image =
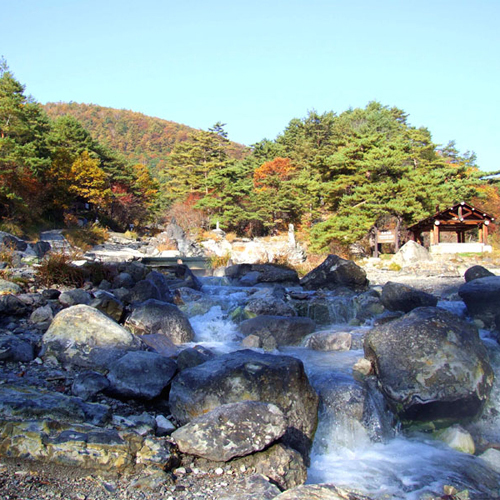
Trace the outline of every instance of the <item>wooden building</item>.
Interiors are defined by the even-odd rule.
[[[491,247],[488,246],[488,229],[495,219],[483,211],[464,202],[461,202],[419,222],[408,228],[412,240],[424,245],[424,233],[429,233],[429,250],[434,253],[445,253],[478,252],[491,251]],[[470,233],[474,230],[477,230],[477,241],[466,241],[466,233]],[[456,233],[455,242],[446,237],[447,241],[443,241],[443,233]]]

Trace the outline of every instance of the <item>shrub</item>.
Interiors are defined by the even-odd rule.
[[[81,250],[86,251],[96,245],[104,243],[109,238],[109,234],[108,230],[97,223],[94,223],[84,228],[71,228],[64,231],[64,235],[71,245],[81,249]]]
[[[207,261],[209,268],[214,269],[221,267],[225,267],[227,266],[229,262],[231,257],[229,253],[224,254],[226,255],[221,256],[213,255],[208,257],[208,261]]]
[[[37,270],[37,279],[41,285],[46,287],[54,285],[64,285],[77,287],[81,287],[86,280],[88,275],[85,270],[72,264],[72,262],[78,256],[75,254],[71,254],[52,252],[44,257]]]
[[[7,244],[2,244],[0,247],[0,262],[5,262],[9,268],[13,266],[14,257],[15,255],[15,251],[13,247]]]

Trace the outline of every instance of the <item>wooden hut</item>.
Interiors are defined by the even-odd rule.
[[[454,253],[477,252],[487,252],[492,250],[488,243],[488,229],[494,221],[493,217],[481,210],[465,202],[461,202],[419,222],[408,228],[412,240],[424,245],[424,233],[429,233],[428,247],[432,253]],[[466,233],[472,234],[470,240],[477,229],[477,241],[467,241]],[[445,233],[455,233],[456,237],[452,240],[448,237],[444,239]]]

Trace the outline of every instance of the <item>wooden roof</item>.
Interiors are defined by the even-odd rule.
[[[475,207],[465,202],[461,202],[451,207],[439,212],[432,216],[422,220],[407,229],[414,233],[419,233],[431,230],[435,225],[439,225],[440,231],[459,231],[468,230],[486,223],[487,224],[494,221],[494,217]]]

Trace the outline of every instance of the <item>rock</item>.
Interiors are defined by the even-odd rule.
[[[69,290],[61,293],[58,299],[61,304],[66,307],[81,304],[89,305],[92,299],[89,293],[82,289],[72,289],[74,290]]]
[[[77,375],[74,380],[71,388],[73,395],[81,398],[84,400],[91,400],[99,393],[107,389],[110,385],[109,380],[102,374],[95,372],[85,372]]]
[[[458,292],[459,295],[466,305],[469,313],[475,319],[479,319],[489,328],[494,327],[495,317],[500,310],[500,276],[489,276],[467,282],[461,286]]]
[[[186,287],[191,288],[195,290],[201,290],[202,286],[200,281],[193,273],[187,265],[179,264],[170,268],[170,273],[166,277],[170,289],[173,290],[180,288]]]
[[[173,432],[172,437],[182,452],[205,458],[210,460],[227,462],[233,458],[244,456],[263,449],[267,446],[281,437],[287,429],[287,423],[281,410],[273,404],[251,401],[246,401],[222,405],[211,411],[193,419],[187,424]]]
[[[119,273],[123,272],[129,275],[132,279],[134,283],[144,279],[147,274],[148,274],[149,270],[144,264],[136,260],[129,262],[124,262],[120,263],[119,268]],[[125,286],[124,284],[119,286]]]
[[[301,279],[300,283],[305,290],[311,290],[326,289],[333,290],[344,287],[357,292],[361,292],[367,290],[369,284],[364,270],[352,261],[346,260],[334,255],[330,254],[324,262]]]
[[[356,378],[356,374],[357,374],[363,378],[373,374],[373,367],[371,363],[368,359],[364,358],[359,358],[353,366],[353,370],[355,378]]]
[[[379,316],[385,312],[385,308],[378,293],[373,291],[369,291],[362,294],[355,298],[356,318],[359,322],[363,323],[367,321],[371,320],[375,317]]]
[[[454,449],[458,451],[472,455],[474,455],[475,451],[475,445],[471,434],[464,429],[459,425],[454,425],[438,432],[437,437],[444,442],[449,446]]]
[[[302,342],[303,338],[313,332],[316,326],[314,322],[310,318],[296,317],[266,316],[259,316],[244,321],[238,326],[239,330],[244,336],[253,335],[259,336],[263,342],[270,337],[274,340],[277,346],[288,345],[298,345]]]
[[[175,344],[179,344],[192,341],[194,337],[194,332],[188,319],[175,305],[152,299],[150,299],[137,306],[125,323],[125,327],[137,335],[152,334],[161,334],[166,336]]]
[[[147,468],[151,473],[155,470],[170,470],[180,463],[173,445],[163,438],[143,437],[132,431],[128,432],[99,427],[89,424],[68,424],[58,421],[43,421],[11,422],[0,430],[0,455],[7,456],[17,459],[28,459],[88,469],[117,473],[130,472],[133,467],[142,469]]]
[[[139,336],[144,343],[153,350],[153,351],[166,357],[175,357],[177,354],[179,349],[169,338],[164,335],[160,334],[147,334]]]
[[[392,262],[403,267],[409,266],[413,266],[418,264],[427,262],[432,261],[432,257],[427,249],[414,241],[410,240],[402,246],[392,259]]]
[[[88,422],[94,425],[100,425],[105,423],[109,420],[110,410],[108,406],[95,403],[88,403],[79,398],[45,390],[40,387],[25,386],[21,388],[5,385],[0,385],[0,418],[3,419],[28,421],[42,418],[46,420],[53,420],[57,422]]]
[[[489,448],[483,453],[478,456],[487,463],[490,468],[500,474],[500,450],[492,448]]]
[[[96,369],[105,368],[110,359],[122,356],[125,350],[139,350],[145,348],[140,339],[99,311],[87,305],[76,305],[63,310],[56,315],[49,328],[42,337],[42,347],[41,358],[48,359],[53,357],[64,364]]]
[[[159,354],[150,352],[138,351],[128,353],[110,365],[107,377],[110,382],[110,386],[107,391],[120,398],[129,398],[150,400],[160,395],[162,391],[166,388],[171,381],[177,370],[177,366],[174,361]]]
[[[46,305],[36,308],[32,313],[30,317],[30,322],[37,325],[44,324],[48,326],[53,319],[53,313],[52,309],[50,305]]]
[[[251,334],[251,335],[246,336],[241,342],[242,346],[249,348],[262,348],[263,346],[263,342],[261,338],[259,336]]]
[[[230,487],[226,487],[217,497],[218,500],[269,500],[273,499],[280,494],[280,490],[263,475],[259,474],[253,474],[249,476],[243,476],[235,481]]]
[[[321,351],[347,351],[351,349],[352,339],[352,334],[348,332],[315,332],[306,340],[305,347],[311,349]]]
[[[197,366],[213,358],[214,354],[209,350],[201,346],[194,346],[196,347],[183,349],[179,354],[177,358],[177,364],[179,371]]]
[[[156,427],[156,434],[159,436],[163,436],[170,435],[176,428],[174,424],[168,419],[162,415],[159,415],[155,417],[157,429]]]
[[[61,293],[59,290],[55,289],[43,289],[41,293],[43,298],[47,300],[57,300],[59,297]]]
[[[95,298],[91,301],[90,305],[103,313],[115,321],[119,323],[123,316],[125,308],[123,303],[116,297],[111,293],[104,290],[99,290],[95,292]]]
[[[302,457],[298,452],[280,443],[277,443],[262,451],[236,460],[232,463],[236,467],[243,466],[247,469],[255,470],[258,474],[263,474],[276,484],[283,489],[293,488],[304,483],[307,478],[307,470]]]
[[[27,313],[27,309],[26,304],[20,299],[14,295],[9,294],[5,295],[0,295],[0,317],[8,315],[21,316]]]
[[[434,295],[418,290],[410,286],[400,283],[392,282],[388,282],[382,287],[381,301],[384,307],[391,311],[402,311],[406,313],[418,307],[424,307],[429,306],[436,307],[438,300]]]
[[[251,298],[248,302],[244,309],[244,313],[247,318],[252,318],[260,315],[283,316],[293,317],[297,315],[295,309],[284,301],[285,300],[270,297],[272,298]]]
[[[0,337],[0,361],[19,362],[31,362],[35,357],[35,350],[33,344],[25,340],[23,340],[13,335],[9,335]]]
[[[237,264],[226,268],[225,275],[235,282],[245,286],[253,286],[258,283],[279,283],[285,286],[294,286],[299,284],[299,279],[296,271],[287,267],[273,264]]]
[[[128,273],[124,272],[120,272],[113,280],[113,284],[112,282],[114,288],[125,288],[127,289],[133,287],[135,283],[135,281],[132,276]]]
[[[45,241],[39,241],[32,245],[31,246],[34,252],[39,259],[43,258],[51,249],[51,246],[49,242]]]
[[[311,296],[306,300],[301,299],[293,301],[293,306],[297,311],[299,316],[307,317],[311,319],[318,325],[327,325],[343,323],[348,323],[356,317],[356,298],[349,290],[347,294],[335,292],[335,297],[329,294],[323,295],[322,291],[320,295],[316,295]]]
[[[168,286],[168,281],[165,276],[161,273],[157,271],[152,271],[146,276],[146,280],[151,281],[157,288],[160,293],[160,297],[159,300],[166,302],[173,302],[173,298]]]
[[[493,373],[489,363],[487,353],[475,327],[449,312],[439,308],[427,307],[415,309],[401,318],[384,325],[377,326],[367,333],[364,346],[365,357],[371,361],[383,392],[389,402],[402,419],[412,421],[431,421],[443,419],[452,423],[478,415],[491,390],[493,379]]]
[[[275,497],[275,500],[370,500],[369,497],[332,485],[324,484],[315,484],[313,485],[302,485],[284,492]]]
[[[475,265],[465,271],[464,276],[465,281],[468,282],[486,277],[495,276],[491,271],[480,265]]]
[[[161,300],[161,294],[159,290],[153,281],[147,280],[141,280],[135,284],[125,298],[125,302],[132,304],[137,303],[142,303],[150,299]]]
[[[225,404],[243,401],[260,401],[274,404],[282,410],[288,421],[288,429],[282,439],[284,443],[297,450],[307,457],[317,423],[318,398],[308,381],[302,362],[296,358],[263,354],[248,350],[242,350],[213,359],[193,368],[185,370],[175,377],[171,387],[169,402],[171,413],[182,426],[194,418]]]
[[[8,249],[19,252],[25,252],[28,246],[27,242],[24,241],[11,234],[1,231],[0,232],[0,245]]]
[[[20,286],[13,282],[2,279],[0,279],[0,295],[11,294],[16,294],[21,293],[22,290]]]

